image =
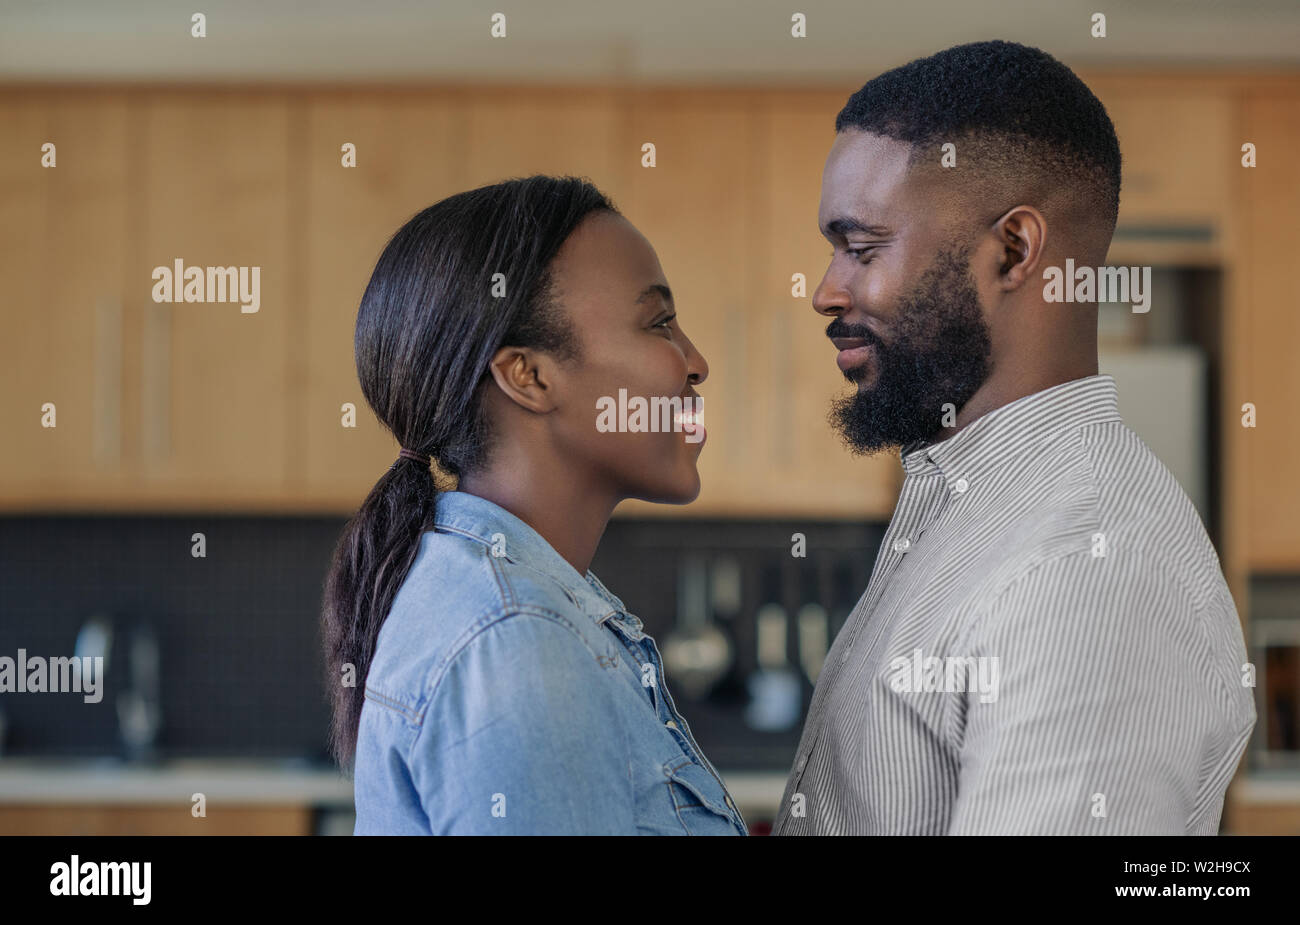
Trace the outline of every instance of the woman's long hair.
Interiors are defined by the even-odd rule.
[[[577,355],[577,340],[553,297],[549,266],[563,243],[589,213],[617,210],[601,192],[581,178],[535,176],[487,186],[451,196],[419,212],[395,233],[379,258],[359,307],[354,344],[358,378],[367,403],[401,446],[431,456],[440,471],[455,478],[483,464],[492,438],[483,410],[483,389],[491,380],[488,362],[501,346],[525,346],[546,350],[566,359]],[[381,627],[417,553],[421,534],[432,527],[438,485],[433,471],[416,460],[400,455],[374,486],[340,536],[324,586],[322,621],[328,689],[333,711],[330,749],[341,766],[354,761],[365,684]]]

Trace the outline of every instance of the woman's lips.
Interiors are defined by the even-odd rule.
[[[686,442],[702,446],[707,437],[707,431],[702,422],[702,408],[700,409],[701,413],[697,415],[696,411],[688,406],[683,411],[676,415],[675,426],[677,430],[684,433]]]

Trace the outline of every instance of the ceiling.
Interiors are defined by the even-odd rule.
[[[999,37],[1042,47],[1075,68],[1139,67],[1294,67],[1300,64],[1300,0],[908,0],[892,3],[863,0],[443,0],[170,0],[0,0],[0,80],[80,81],[159,80],[168,82],[357,81],[716,83],[818,84],[862,79],[897,64],[960,42]],[[207,38],[190,38],[190,16],[197,8],[207,16]],[[1107,37],[1090,36],[1090,16],[1098,9],[1107,14]],[[792,12],[807,14],[807,39],[790,37]],[[489,36],[490,15],[506,13],[507,38]]]

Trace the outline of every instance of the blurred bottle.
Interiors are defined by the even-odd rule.
[[[828,649],[830,632],[828,612],[820,599],[820,584],[817,568],[805,565],[802,575],[801,606],[797,616],[797,629],[799,645],[799,663],[810,684],[815,684],[823,664]]]
[[[743,572],[739,561],[734,556],[724,555],[710,561],[710,605],[716,628],[728,639],[729,655],[726,672],[713,689],[709,699],[715,703],[733,705],[742,703],[747,699],[744,670],[737,655],[739,648],[739,629],[737,625],[737,615],[741,612],[743,603]]]
[[[789,631],[789,618],[783,602],[780,567],[768,566],[764,571],[762,601],[755,618],[756,628],[757,669],[748,680],[750,701],[745,711],[745,723],[757,730],[771,732],[788,730],[798,724],[802,706],[802,686],[799,676],[789,663],[787,651]]]

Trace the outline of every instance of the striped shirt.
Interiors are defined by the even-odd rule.
[[[1256,719],[1241,628],[1216,555],[1195,509],[1169,472],[1119,416],[1114,378],[1097,374],[1055,386],[990,411],[942,442],[914,442],[900,450],[906,478],[866,590],[833,644],[817,684],[773,834],[1216,834],[1224,795]]]

